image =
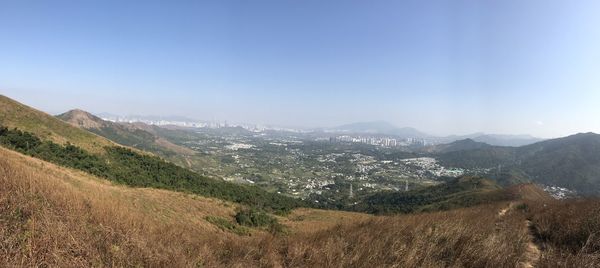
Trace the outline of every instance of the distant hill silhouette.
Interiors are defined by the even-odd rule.
[[[411,138],[424,139],[436,143],[450,143],[461,140],[470,139],[474,141],[496,146],[508,146],[515,147],[532,144],[544,140],[528,135],[511,135],[489,134],[480,132],[466,135],[435,136],[423,132],[417,129],[410,127],[397,127],[390,123],[385,121],[372,121],[370,122],[360,122],[343,125],[328,129],[328,131],[335,132],[339,132],[355,134],[370,134],[389,135],[404,138]]]
[[[531,144],[542,141],[543,139],[538,138],[528,135],[507,135],[487,134],[477,136],[473,138],[474,141],[486,143],[491,145],[500,146],[508,146],[517,147]]]
[[[414,128],[407,127],[399,128],[387,122],[383,121],[373,121],[371,122],[361,122],[348,124],[336,127],[330,130],[335,131],[354,133],[377,134],[382,134],[398,136],[404,138],[425,138],[431,136],[418,130]]]
[[[433,153],[444,153],[460,151],[471,150],[490,148],[494,146],[485,143],[476,141],[472,139],[463,139],[465,140],[460,140],[452,142],[452,143],[436,145],[427,147],[422,151]]]
[[[353,207],[358,211],[364,211],[377,214],[400,213],[427,211],[446,210],[455,208],[472,206],[480,204],[512,199],[513,195],[506,191],[492,180],[487,179],[480,177],[472,177],[467,176],[454,179],[439,185],[422,188],[406,192],[397,191],[381,192],[373,194],[365,198]]]

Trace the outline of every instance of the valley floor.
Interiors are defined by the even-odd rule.
[[[70,267],[79,266],[211,267],[515,267],[550,263],[545,256],[532,258],[530,250],[532,239],[530,229],[525,223],[530,218],[535,225],[537,218],[529,216],[527,206],[517,202],[504,211],[510,203],[504,202],[448,211],[395,216],[374,216],[357,213],[309,209],[298,209],[286,216],[278,216],[279,220],[288,230],[283,234],[274,234],[252,228],[250,236],[241,236],[220,229],[206,220],[206,216],[214,216],[233,221],[237,204],[186,194],[154,189],[132,188],[113,184],[77,171],[61,167],[0,148],[0,266],[49,266]]]

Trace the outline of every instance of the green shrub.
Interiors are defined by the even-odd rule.
[[[277,223],[277,220],[273,217],[264,212],[260,211],[256,209],[243,209],[238,211],[235,217],[238,224],[246,226],[255,227],[268,227],[272,225]]]
[[[528,206],[527,204],[523,203],[520,204],[515,207],[515,208],[519,210],[527,212],[529,207]]]
[[[229,231],[241,236],[244,236],[251,235],[251,233],[249,229],[243,226],[238,225],[231,222],[226,219],[220,217],[212,216],[206,216],[205,219],[212,224],[225,231]]]

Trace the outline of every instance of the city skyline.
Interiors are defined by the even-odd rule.
[[[177,1],[167,6],[157,1],[132,2],[106,1],[99,3],[55,1],[51,4],[44,1],[8,1],[0,3],[0,57],[0,93],[54,114],[77,108],[96,113],[185,116],[197,119],[299,127],[330,127],[355,122],[384,120],[400,127],[412,127],[433,135],[461,135],[479,132],[498,134],[528,134],[543,138],[561,137],[580,132],[600,132],[600,105],[600,78],[596,73],[600,66],[600,20],[595,11],[600,9],[598,1],[383,1],[375,3],[356,1],[258,1],[250,3],[231,1]]]

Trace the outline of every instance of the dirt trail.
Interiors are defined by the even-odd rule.
[[[514,203],[510,203],[509,206],[503,209],[502,209],[498,212],[498,216],[501,217],[505,216],[508,211],[512,208],[513,204]]]
[[[525,254],[525,260],[521,263],[521,267],[526,268],[533,268],[541,256],[541,252],[540,247],[535,241],[535,227],[530,220],[526,220],[525,224],[528,231],[528,241]]]
[[[524,268],[533,268],[539,259],[541,255],[541,251],[540,246],[536,243],[535,226],[530,220],[525,220],[525,226],[527,230],[528,234],[528,239],[524,256],[524,260],[519,264],[519,267]],[[498,217],[501,218],[503,217],[513,208],[515,204],[511,202],[506,208],[501,209],[498,213]]]

